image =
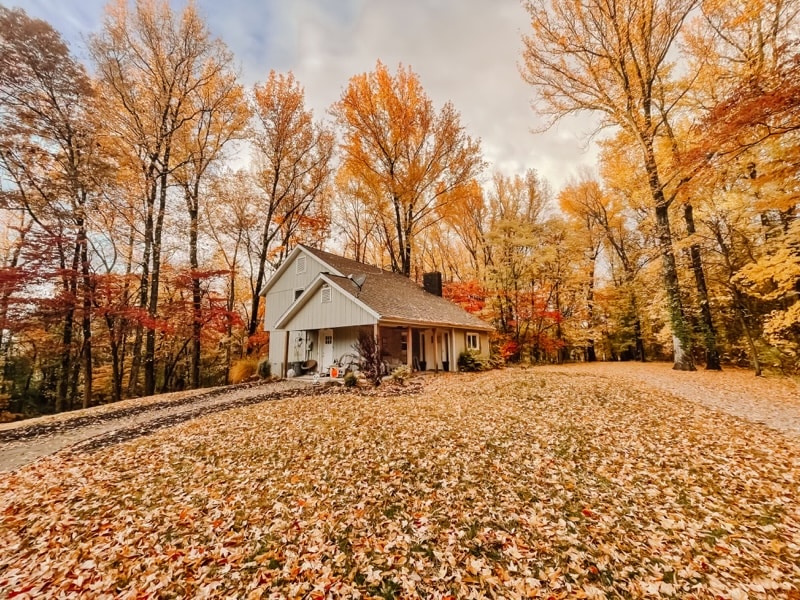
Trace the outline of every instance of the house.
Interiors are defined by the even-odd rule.
[[[441,296],[441,274],[426,274],[425,279],[432,294],[404,276],[326,252],[299,245],[290,254],[260,292],[266,299],[265,328],[270,334],[269,358],[273,374],[286,376],[290,368],[299,373],[302,364],[305,368],[316,362],[312,370],[327,376],[330,368],[355,361],[357,357],[354,347],[360,332],[370,333],[379,343],[384,361],[390,369],[405,364],[415,370],[457,371],[457,358],[464,350],[473,350],[487,357],[489,352],[489,333],[494,328]]]

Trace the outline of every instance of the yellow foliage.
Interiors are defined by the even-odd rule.
[[[236,361],[231,367],[229,375],[229,379],[231,383],[236,384],[246,381],[255,375],[256,375],[258,367],[258,359],[254,358],[249,358]]]

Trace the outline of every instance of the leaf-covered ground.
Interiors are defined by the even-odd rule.
[[[7,474],[0,483],[0,597],[161,598],[205,597],[260,598],[800,598],[800,441],[796,438],[715,412],[641,384],[611,377],[539,371],[533,369],[430,378],[421,393],[388,398],[339,394],[276,401],[208,416],[145,438],[86,455],[62,453]]]

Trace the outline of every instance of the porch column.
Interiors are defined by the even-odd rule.
[[[281,377],[285,378],[288,374],[288,361],[289,345],[290,331],[285,331],[284,341],[283,364],[282,370]]]
[[[379,330],[379,326],[377,322],[373,324],[373,333],[374,339],[377,345],[380,345]]]
[[[407,364],[409,371],[413,371],[413,355],[412,350],[413,346],[412,329],[411,327],[407,327]]]
[[[458,370],[457,360],[457,356],[455,354],[455,328],[451,328],[450,345],[449,353],[450,363],[449,367],[451,372]]]
[[[437,329],[433,327],[433,360],[434,370],[437,374],[439,370],[438,366],[439,360],[438,344],[437,337]]]

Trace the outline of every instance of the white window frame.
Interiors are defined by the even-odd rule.
[[[297,257],[296,264],[296,274],[302,274],[306,272],[306,257],[303,255]]]
[[[321,294],[321,303],[328,303],[332,302],[332,293],[331,286],[327,284],[322,286],[320,296]]]
[[[480,351],[480,335],[475,332],[466,332],[466,349],[469,351]]]

